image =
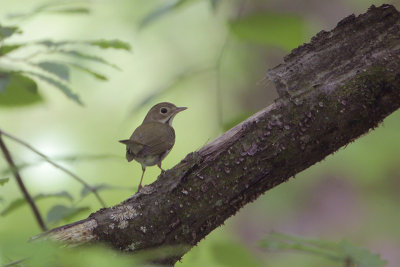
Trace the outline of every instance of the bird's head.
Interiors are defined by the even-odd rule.
[[[187,109],[187,107],[177,107],[173,104],[168,102],[163,102],[158,104],[157,104],[152,107],[147,114],[143,122],[143,123],[148,122],[155,122],[168,123],[170,126],[172,123],[172,121],[176,114],[182,111]]]

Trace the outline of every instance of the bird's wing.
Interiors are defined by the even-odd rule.
[[[171,149],[175,142],[175,133],[173,128],[169,125],[164,123],[154,122],[149,122],[141,125],[135,130],[130,139],[130,140],[134,142],[142,145],[142,149],[138,152],[138,156],[143,155],[158,155],[163,153]]]
[[[142,149],[143,149],[144,145],[129,139],[124,139],[126,140],[120,140],[119,142],[126,145],[126,158],[129,162],[133,160]]]

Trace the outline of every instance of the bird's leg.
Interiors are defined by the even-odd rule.
[[[143,167],[142,165],[142,174],[138,188],[138,189],[137,193],[138,192],[141,190],[142,186],[142,182],[146,168],[147,167]]]
[[[161,170],[161,174],[165,173],[165,171],[161,166],[161,162],[160,160],[157,164],[157,165]]]

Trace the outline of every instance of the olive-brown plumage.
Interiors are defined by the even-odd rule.
[[[118,141],[126,145],[126,157],[129,162],[133,160],[133,159],[142,164],[142,175],[140,181],[138,190],[142,189],[142,180],[147,166],[152,166],[157,164],[160,169],[164,171],[161,166],[161,162],[165,158],[172,148],[175,142],[175,132],[172,126],[172,122],[176,114],[186,109],[186,107],[177,107],[173,104],[168,102],[164,102],[154,105],[147,114],[141,125],[137,128],[135,130],[129,139]]]

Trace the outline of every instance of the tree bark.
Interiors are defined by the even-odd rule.
[[[310,43],[302,45],[285,57],[284,63],[267,72],[268,77],[276,84],[280,97],[276,102],[242,122],[199,150],[188,155],[178,165],[159,176],[157,181],[118,205],[97,211],[84,220],[54,229],[44,235],[48,238],[74,244],[90,242],[102,242],[124,251],[136,251],[164,246],[185,245],[185,249],[172,256],[160,259],[159,263],[174,264],[186,252],[246,204],[253,201],[260,195],[321,160],[375,127],[387,116],[400,107],[400,14],[393,6],[384,5],[377,8],[373,6],[366,13],[356,17],[352,15],[339,22],[336,28],[329,32],[322,31],[312,38]]]

